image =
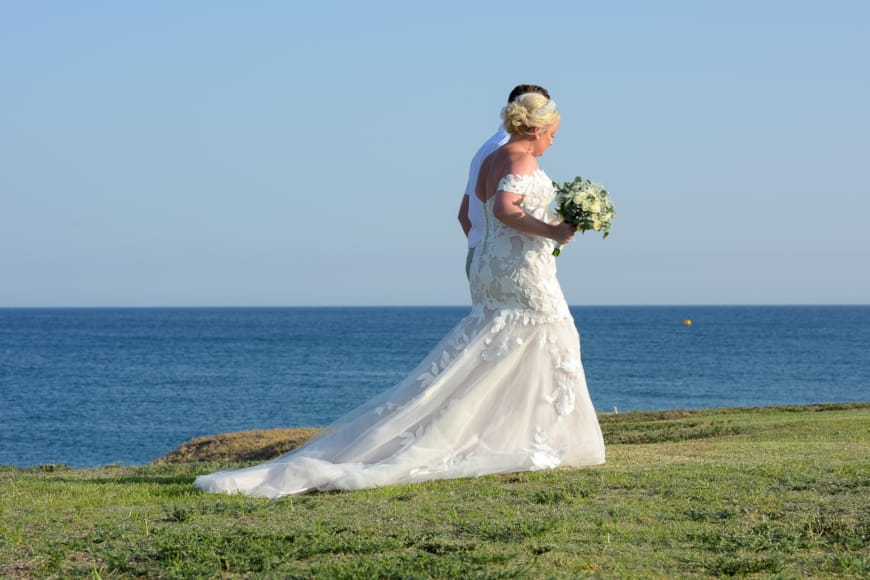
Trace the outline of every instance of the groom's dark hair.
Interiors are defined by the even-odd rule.
[[[537,93],[542,95],[549,99],[550,99],[550,95],[547,89],[538,85],[530,84],[521,84],[513,88],[508,97],[508,103],[513,102],[518,97],[523,94],[530,93]]]

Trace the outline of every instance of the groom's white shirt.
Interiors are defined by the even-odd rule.
[[[468,234],[468,248],[473,249],[479,244],[483,236],[484,221],[483,214],[483,205],[476,194],[476,186],[480,169],[483,162],[490,154],[509,140],[510,136],[503,126],[481,146],[472,159],[469,170],[469,176],[464,195],[468,196],[468,217],[471,224],[471,228]]]

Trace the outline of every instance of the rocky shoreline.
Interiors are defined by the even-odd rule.
[[[182,444],[175,450],[153,461],[154,464],[166,464],[225,461],[266,461],[272,459],[297,447],[319,432],[320,428],[278,428],[235,432],[199,437]]]

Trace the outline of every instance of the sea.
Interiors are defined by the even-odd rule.
[[[241,430],[326,425],[372,396],[400,381],[470,309],[466,307],[285,307],[279,308],[140,308],[0,309],[0,464],[22,466],[49,464],[89,467],[112,464],[137,465],[152,461],[194,437]],[[581,336],[581,352],[593,403],[600,412],[810,404],[814,403],[870,401],[870,306],[578,306],[571,309]]]

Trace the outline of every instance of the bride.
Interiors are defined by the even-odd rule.
[[[550,209],[555,191],[551,180],[538,166],[537,159],[552,145],[560,119],[554,102],[537,93],[526,93],[507,105],[502,112],[503,124],[512,138],[483,162],[475,193],[484,205],[485,234],[473,257],[469,275],[472,298],[472,311],[435,348],[407,378],[333,423],[304,445],[267,463],[237,470],[217,472],[197,477],[194,484],[205,491],[275,498],[317,490],[352,490],[421,481],[604,463],[605,449],[597,418],[588,393],[580,355],[579,336],[556,277],[554,243],[565,244],[573,238],[574,228],[555,219]]]

